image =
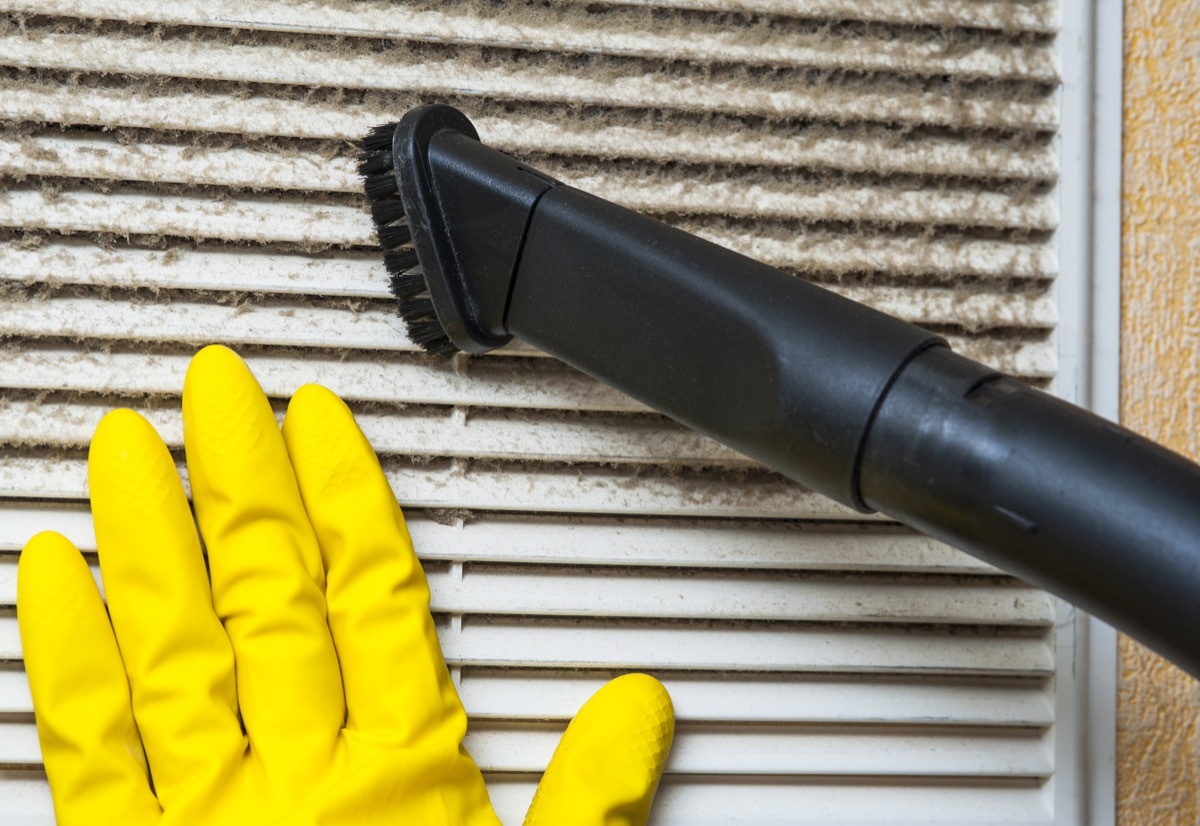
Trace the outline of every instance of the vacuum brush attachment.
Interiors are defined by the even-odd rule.
[[[676,229],[576,190],[482,145],[468,118],[453,108],[434,105],[412,110],[397,124],[377,128],[366,138],[361,168],[392,283],[412,339],[434,355],[487,352],[517,336],[671,417],[858,511],[880,511],[1067,599],[1128,632],[1200,677],[1200,467],[1114,424],[952,352],[940,337]]]

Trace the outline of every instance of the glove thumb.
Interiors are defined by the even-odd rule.
[[[565,732],[538,787],[524,822],[525,826],[645,826],[673,738],[675,717],[669,696],[659,680],[643,674],[628,674],[608,682],[585,703]]]

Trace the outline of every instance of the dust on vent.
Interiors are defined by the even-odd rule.
[[[393,309],[355,177],[352,142],[368,128],[425,101],[451,102],[474,118],[485,141],[581,186],[944,334],[959,351],[1043,385],[1054,376],[1058,2],[980,0],[646,0],[579,2],[184,0],[0,0],[0,172],[7,180],[0,204],[0,718],[0,820],[52,823],[13,610],[17,551],[35,530],[57,527],[95,558],[85,487],[86,444],[102,412],[118,404],[143,411],[176,449],[181,443],[178,397],[188,356],[202,343],[226,342],[244,355],[279,408],[298,385],[317,380],[348,400],[380,454],[429,571],[443,645],[473,721],[468,746],[485,771],[504,822],[517,823],[565,721],[591,691],[615,673],[638,668],[662,677],[678,705],[678,739],[658,801],[656,823],[850,821],[1045,822],[1055,813],[1057,659],[1073,630],[1056,631],[1053,599],[955,551],[882,520],[850,512],[762,469],[525,347],[435,363],[409,343]]]

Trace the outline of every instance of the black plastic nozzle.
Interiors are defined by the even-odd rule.
[[[1111,423],[955,354],[937,336],[686,233],[563,185],[481,144],[465,115],[438,105],[407,114],[392,138],[398,185],[432,305],[447,342],[474,354],[502,345],[515,335],[674,418],[855,509],[881,511],[1063,596],[1149,644],[1194,674],[1200,676],[1200,467]]]
[[[504,315],[513,276],[530,216],[540,196],[556,182],[530,173],[511,158],[482,145],[471,122],[457,109],[435,104],[408,112],[395,129],[392,148],[396,179],[411,235],[439,322],[446,336],[458,349],[471,353],[485,352],[507,343],[513,337],[505,330]]]

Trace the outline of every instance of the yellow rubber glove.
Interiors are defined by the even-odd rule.
[[[60,534],[40,533],[23,550],[19,567],[18,616],[42,749],[59,824],[272,826],[496,826],[481,773],[462,746],[467,719],[441,655],[429,609],[429,592],[402,515],[374,454],[345,405],[326,389],[308,385],[294,395],[281,434],[266,398],[242,360],[226,348],[208,347],[195,357],[186,376],[183,403],[186,453],[199,537],[171,456],[151,425],[130,410],[113,411],[99,425],[89,454],[89,482],[108,616],[82,555]],[[605,685],[579,712],[560,744],[524,822],[541,826],[643,826],[674,734],[670,701],[660,683],[645,675],[627,675]],[[199,536],[209,553],[207,573]]]

